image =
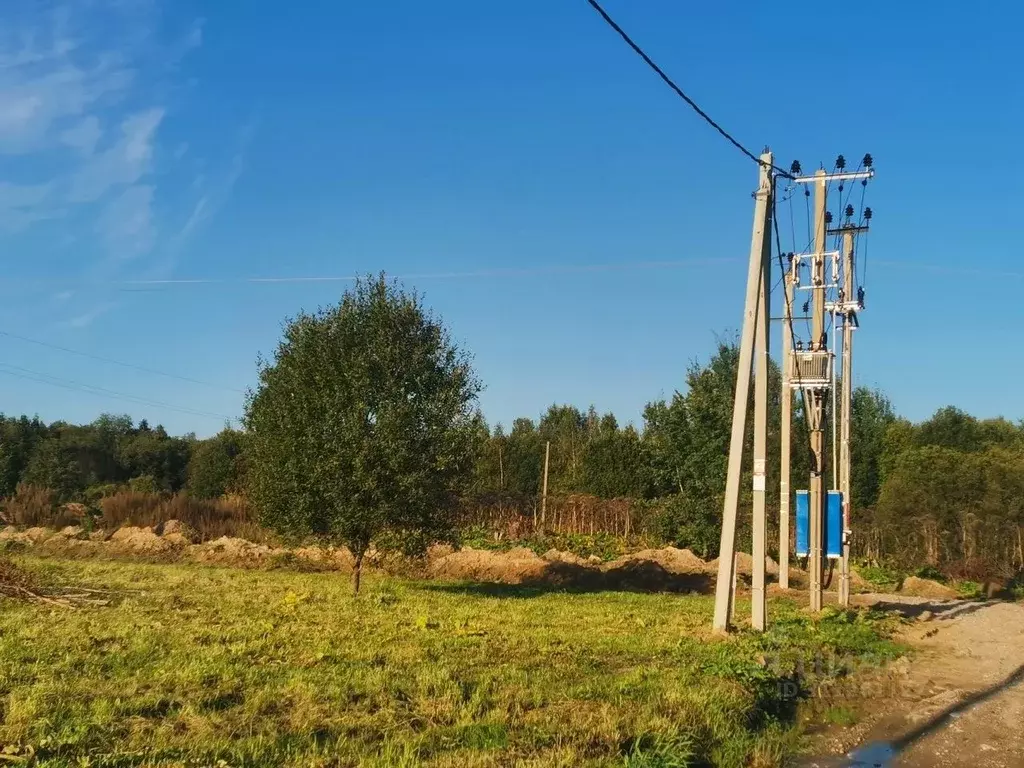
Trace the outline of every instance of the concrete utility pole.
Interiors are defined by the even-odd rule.
[[[867,231],[868,227],[847,224],[829,233],[842,234],[843,284],[837,308],[844,319],[841,374],[840,447],[840,489],[843,495],[843,519],[842,552],[839,591],[839,603],[848,607],[850,598],[850,540],[851,536],[850,513],[852,501],[852,473],[851,448],[853,379],[852,370],[853,333],[858,323],[858,313],[862,308],[859,296],[855,295],[855,267],[854,248],[856,235]],[[853,210],[851,206],[846,212],[847,220],[852,214]]]
[[[843,231],[843,314],[844,318],[841,377],[842,393],[841,400],[840,489],[843,495],[843,519],[842,552],[839,591],[839,603],[848,607],[850,598],[850,581],[849,544],[850,530],[849,513],[851,501],[851,461],[850,444],[852,412],[852,352],[854,312],[846,310],[846,303],[853,300],[854,250],[854,233],[850,231]]]
[[[783,589],[789,589],[790,517],[791,433],[793,397],[790,379],[793,335],[792,316],[792,306],[794,298],[794,280],[798,261],[791,258],[788,271],[784,276],[785,301],[783,323],[781,361],[782,379],[780,432],[781,436],[780,463],[779,548],[779,586]]]
[[[762,274],[758,300],[754,352],[755,399],[754,418],[752,498],[752,575],[751,596],[752,606],[751,623],[754,630],[764,631],[766,622],[766,593],[765,586],[766,546],[766,464],[768,380],[770,345],[769,341],[771,268],[770,238],[766,238],[769,242],[762,259]]]
[[[757,335],[762,323],[767,326],[767,293],[770,287],[765,278],[766,271],[770,269],[772,197],[775,191],[772,171],[773,155],[766,150],[760,157],[759,185],[755,196],[755,208],[746,291],[745,304],[737,373],[725,495],[713,626],[716,631],[728,631],[732,609],[735,572],[735,538],[742,465],[742,456],[752,363],[756,336],[762,335],[765,354],[768,350],[766,329]],[[755,549],[754,557],[756,578],[757,561],[761,561],[761,587],[763,600],[763,580],[764,552],[759,558]],[[761,481],[762,514],[763,516],[764,468],[762,448]],[[766,414],[766,401],[754,409],[763,408]],[[757,466],[755,466],[755,492],[757,487]],[[764,522],[762,518],[759,529],[764,532]],[[755,531],[759,528],[755,512]],[[766,356],[762,364],[768,365]]]
[[[819,387],[805,391],[806,412],[809,416],[811,459],[812,463],[809,486],[809,562],[810,606],[812,611],[820,611],[822,607],[823,544],[825,499],[824,494],[825,443],[824,436],[826,397],[827,387]],[[828,347],[825,341],[825,271],[827,180],[825,171],[821,169],[815,173],[814,218],[814,252],[812,258],[812,337],[810,343],[812,350],[823,351]]]

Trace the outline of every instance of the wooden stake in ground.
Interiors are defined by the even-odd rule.
[[[545,452],[543,479],[541,510],[541,525],[544,526],[546,522],[546,507],[548,483],[549,458],[550,452],[550,441],[546,441]]]

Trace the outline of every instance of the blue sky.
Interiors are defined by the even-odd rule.
[[[538,414],[552,401],[589,405],[638,423],[644,403],[681,387],[687,364],[712,352],[716,335],[739,328],[756,167],[707,127],[638,60],[583,1],[300,3],[123,0],[47,3],[13,0],[0,10],[0,331],[202,382],[160,376],[0,335],[0,410],[82,422],[110,410],[206,436],[242,412],[243,390],[254,383],[256,354],[272,352],[285,316],[337,300],[346,283],[250,283],[246,278],[348,275],[380,270],[409,277],[476,359],[485,414],[491,422]],[[885,390],[903,414],[918,419],[951,402],[981,416],[1022,417],[1018,342],[1024,269],[1020,264],[1021,154],[1016,148],[1024,118],[1018,33],[1024,12],[1012,3],[705,3],[605,0],[609,11],[700,104],[755,152],[768,143],[782,166],[798,157],[806,170],[872,152],[878,172],[867,199],[875,213],[867,260],[867,307],[857,339],[856,381]],[[129,280],[212,279],[213,283],[136,284]],[[788,243],[789,211],[784,205],[779,220]]]

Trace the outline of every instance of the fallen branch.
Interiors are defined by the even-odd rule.
[[[71,602],[57,598],[52,598],[38,593],[19,585],[8,584],[0,585],[0,593],[12,597],[20,597],[33,602],[37,602],[69,608],[75,607]]]

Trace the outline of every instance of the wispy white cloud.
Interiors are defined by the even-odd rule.
[[[241,131],[229,166],[216,180],[214,184],[209,183],[206,174],[199,174],[193,182],[193,187],[200,191],[200,196],[196,201],[191,213],[178,233],[177,238],[183,240],[191,236],[198,226],[213,216],[229,199],[238,180],[244,171],[247,150],[257,127],[257,120],[250,120]]]
[[[97,222],[97,232],[110,251],[122,259],[133,258],[149,251],[155,242],[156,234],[152,211],[154,187],[142,184],[130,186],[107,204]]]
[[[104,55],[98,63],[88,68],[81,68],[68,59],[76,48],[60,46],[57,51],[66,51],[61,55],[56,53],[39,58],[27,57],[33,63],[4,66],[4,56],[0,55],[0,152],[7,154],[24,154],[45,148],[53,137],[54,129],[63,124],[66,119],[81,117],[92,107],[104,100],[115,100],[121,97],[132,81],[134,72],[118,62],[117,57]],[[10,61],[27,60],[16,52],[5,57]]]
[[[202,158],[182,135],[167,141],[164,126],[170,103],[167,97],[188,54],[202,45],[205,31],[201,17],[177,32],[165,30],[163,8],[171,0],[69,0],[65,5],[0,4],[0,158],[8,155],[19,172],[0,179],[0,235],[25,230],[45,219],[63,218],[62,226],[53,228],[57,251],[72,242],[78,253],[93,254],[78,268],[111,278],[144,257],[150,261],[145,269],[172,264],[195,233],[226,202],[243,167],[248,128],[231,161]],[[109,302],[93,308],[73,308],[88,296],[63,291],[50,299],[76,314],[67,323],[83,328],[114,306]]]
[[[65,323],[69,326],[75,328],[84,328],[89,326],[98,318],[112,309],[116,305],[112,302],[108,302],[95,306],[85,312],[72,317]]]
[[[49,183],[21,185],[0,181],[0,228],[9,232],[19,231],[37,221],[59,215],[59,210],[48,205],[51,201],[54,189],[53,185]]]
[[[128,117],[120,124],[121,136],[113,145],[89,158],[73,176],[69,197],[72,202],[89,202],[97,200],[112,187],[133,184],[151,170],[156,132],[164,116],[163,108],[152,108]]]
[[[60,133],[60,140],[65,144],[77,150],[83,155],[88,156],[92,154],[98,142],[102,136],[102,131],[98,117],[94,115],[89,115]]]

